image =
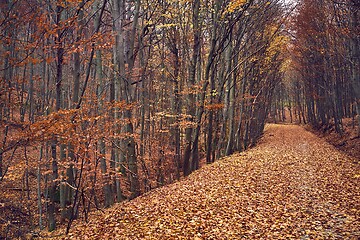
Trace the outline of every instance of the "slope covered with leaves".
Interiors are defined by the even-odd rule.
[[[132,201],[120,204],[102,213],[98,211],[88,224],[77,223],[66,238],[131,239],[251,239],[259,238],[282,239],[294,238],[305,239],[356,239],[360,237],[359,165],[327,143],[299,126],[287,125],[269,125],[265,132],[265,136],[256,147],[246,152],[234,155],[205,167],[179,182],[155,190]]]

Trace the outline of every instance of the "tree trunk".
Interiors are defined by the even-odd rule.
[[[236,80],[236,74],[230,74],[230,72],[232,68],[231,62],[232,50],[232,43],[230,42],[228,47],[227,54],[228,69],[227,71],[229,78],[227,85],[228,85],[229,97],[229,103],[228,112],[229,116],[228,137],[225,154],[227,156],[233,154],[234,150],[233,145],[234,147],[234,135],[235,135],[234,131],[235,119],[234,120],[235,112],[235,100]]]
[[[129,104],[133,101],[133,96],[132,85],[130,85],[131,74],[127,75],[125,68],[125,53],[130,51],[129,45],[125,47],[125,40],[126,32],[124,31],[122,23],[126,13],[126,2],[122,0],[113,0],[113,13],[114,25],[116,33],[114,60],[115,65],[118,75],[115,80],[115,101],[124,101]],[[137,197],[140,193],[140,188],[137,169],[137,159],[135,145],[133,125],[131,121],[132,113],[130,109],[125,109],[123,115],[126,123],[123,129],[127,136],[122,141],[120,145],[125,147],[120,153],[121,155],[120,159],[127,159],[129,168],[131,198]],[[120,119],[121,117],[119,109],[115,109],[115,119]],[[130,39],[129,42],[134,41],[134,39]],[[124,163],[118,162],[122,165]]]
[[[350,9],[351,13],[351,27],[353,31],[350,42],[350,46],[351,52],[350,54],[352,62],[351,69],[351,80],[353,88],[355,95],[355,102],[358,119],[358,135],[360,138],[360,49],[359,51],[360,45],[360,35],[358,34],[359,28],[359,18],[360,4],[357,0],[352,0]]]
[[[199,22],[200,0],[194,0],[192,8],[193,37],[192,56],[191,61],[189,67],[189,76],[188,80],[189,84],[189,89],[193,90],[196,84],[196,69],[198,65],[198,61],[200,52],[200,35]],[[196,152],[198,151],[197,147],[197,143],[194,143],[193,140],[195,141],[198,137],[198,136],[193,137],[193,127],[188,127],[185,131],[186,147],[185,147],[183,172],[185,177],[190,174],[192,170],[191,167],[193,164],[191,161],[191,155],[196,156]],[[196,115],[195,117],[196,111],[195,107],[196,105],[196,93],[190,92],[187,100],[188,110],[188,115],[192,117],[187,120],[191,121],[195,121]]]
[[[57,189],[58,172],[57,153],[57,140],[54,135],[54,139],[51,144],[52,154],[52,175],[50,187],[49,196],[50,200],[48,204],[48,227],[49,231],[55,230],[56,226],[55,208],[55,204]],[[63,71],[64,49],[62,45],[62,34],[61,30],[58,30],[57,35],[55,39],[55,43],[57,44],[57,58],[56,77],[55,81],[56,91],[56,111],[59,111],[61,109],[62,101],[61,97],[62,89],[61,84],[62,86],[62,79]],[[59,4],[56,9],[56,24],[59,25],[61,20],[61,17],[63,9]]]

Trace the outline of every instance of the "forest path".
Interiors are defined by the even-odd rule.
[[[179,182],[154,190],[132,201],[118,205],[94,216],[89,224],[76,224],[70,233],[69,238],[128,239],[313,239],[360,239],[360,166],[320,138],[298,126],[292,125],[268,125],[263,138],[256,147],[245,152],[233,155],[215,163],[205,167]]]

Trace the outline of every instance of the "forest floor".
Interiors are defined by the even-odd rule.
[[[356,121],[350,118],[346,118],[342,120],[343,130],[343,135],[336,133],[334,126],[328,127],[324,127],[318,130],[312,129],[308,129],[334,146],[341,151],[354,158],[360,163],[360,138],[357,133],[358,132],[357,125]]]
[[[67,236],[62,235],[57,238],[98,239],[295,239],[360,239],[360,167],[357,160],[346,155],[324,140],[296,125],[277,125],[271,124],[266,127],[264,135],[257,146],[248,151],[230,156],[205,167],[179,182],[156,189],[133,200],[119,204],[112,208],[94,213],[89,223],[77,222]]]

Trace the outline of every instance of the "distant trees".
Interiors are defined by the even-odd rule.
[[[318,127],[322,126],[326,128],[333,124],[338,133],[342,134],[342,119],[346,117],[360,116],[359,111],[359,85],[360,81],[359,76],[359,30],[358,19],[359,5],[358,1],[347,0],[341,1],[322,0],[312,1],[302,0],[300,4],[298,12],[295,18],[294,27],[294,51],[296,54],[293,60],[295,68],[298,74],[298,78],[302,79],[305,102],[302,105],[297,96],[295,102],[302,111],[306,111],[307,119],[313,126]]]
[[[61,0],[39,1],[9,1],[1,1],[1,68],[2,72],[0,114],[2,136],[0,148],[0,179],[6,182],[6,174],[10,166],[18,166],[26,173],[36,171],[36,179],[29,178],[28,188],[37,188],[37,195],[29,196],[38,199],[36,206],[39,211],[39,224],[41,229],[45,212],[49,230],[54,230],[57,222],[68,222],[68,231],[74,218],[81,216],[86,219],[91,208],[109,207],[114,203],[133,198],[144,192],[180,178],[181,174],[186,175],[199,168],[202,161],[210,163],[221,157],[251,147],[261,135],[271,106],[274,90],[282,78],[284,58],[282,50],[289,40],[284,35],[284,7],[280,1],[251,0],[247,1],[135,1],[113,0],[78,1]],[[22,148],[29,158],[18,152]],[[14,154],[20,157],[16,161]]]

